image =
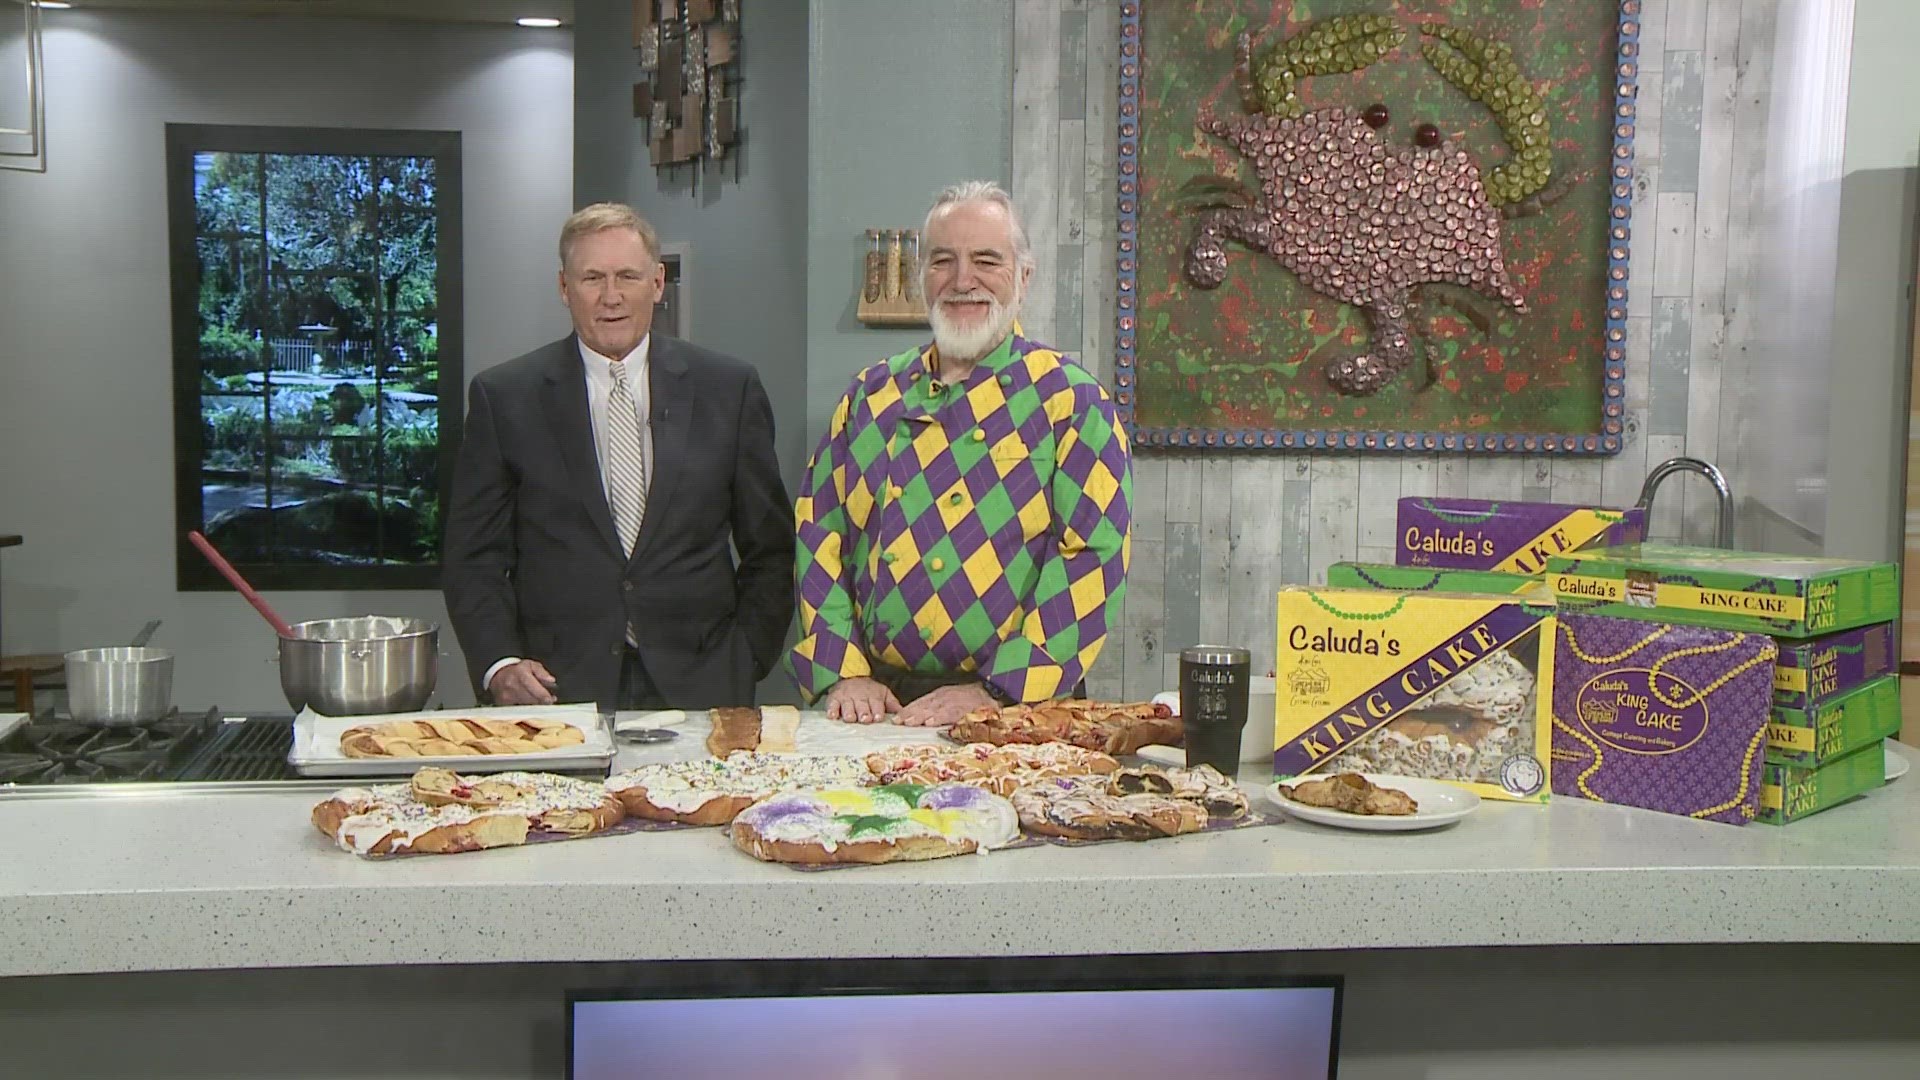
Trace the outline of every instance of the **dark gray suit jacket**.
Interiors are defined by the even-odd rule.
[[[541,660],[556,677],[559,701],[592,700],[611,708],[618,689],[625,626],[631,621],[649,675],[671,706],[689,708],[752,704],[755,685],[779,660],[793,609],[794,516],[776,461],[771,406],[754,368],[735,359],[656,333],[649,354],[653,455],[646,512],[631,560],[623,556],[602,482],[579,349],[572,336],[479,374],[471,380],[464,440],[459,450],[445,529],[443,592],[477,692],[486,669],[506,655]]]

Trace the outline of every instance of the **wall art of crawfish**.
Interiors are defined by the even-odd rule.
[[[1256,52],[1250,33],[1238,35],[1236,76],[1249,115],[1222,118],[1203,105],[1197,122],[1203,130],[1232,144],[1254,167],[1262,189],[1251,205],[1215,207],[1200,212],[1186,257],[1185,277],[1198,288],[1215,288],[1226,278],[1229,239],[1269,255],[1319,293],[1364,309],[1373,332],[1368,350],[1333,360],[1326,367],[1327,380],[1345,395],[1373,395],[1412,364],[1417,343],[1408,316],[1414,288],[1440,282],[1464,286],[1525,313],[1527,301],[1506,271],[1501,218],[1553,201],[1560,189],[1548,190],[1554,171],[1546,106],[1505,45],[1460,27],[1430,22],[1419,27],[1421,54],[1449,83],[1493,112],[1513,156],[1485,176],[1472,154],[1428,122],[1417,127],[1413,146],[1391,149],[1378,133],[1391,119],[1387,105],[1305,110],[1295,88],[1304,78],[1356,71],[1400,48],[1407,30],[1386,15],[1346,15],[1323,20],[1301,34]]]

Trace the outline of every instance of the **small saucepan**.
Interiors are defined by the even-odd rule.
[[[174,654],[168,650],[145,646],[159,622],[149,622],[135,638],[133,646],[81,649],[64,654],[69,714],[79,723],[101,726],[132,726],[157,722],[170,711],[174,661]]]

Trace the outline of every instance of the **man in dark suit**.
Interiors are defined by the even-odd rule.
[[[602,203],[578,211],[561,228],[559,285],[576,333],[474,377],[446,523],[443,587],[451,619],[480,697],[501,705],[593,700],[603,708],[695,708],[752,704],[755,685],[779,659],[793,607],[793,512],[775,460],[772,409],[755,370],[743,362],[649,331],[665,277],[652,227],[629,207]]]

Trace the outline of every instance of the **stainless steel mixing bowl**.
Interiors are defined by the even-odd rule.
[[[424,620],[402,617],[366,616],[308,621],[292,625],[293,635],[279,638],[280,681],[290,706],[297,712],[308,707],[324,715],[339,716],[408,712],[424,708],[437,683],[438,627]]]

